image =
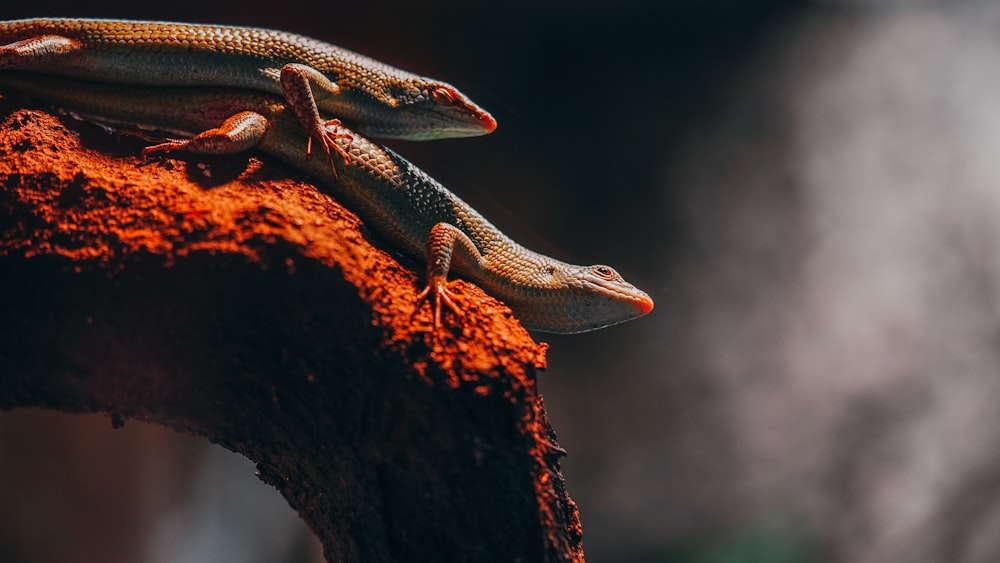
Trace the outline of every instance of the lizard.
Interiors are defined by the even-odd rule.
[[[82,82],[41,75],[9,72],[0,73],[0,88],[9,88],[99,121],[153,127],[182,137],[144,148],[144,154],[183,149],[197,154],[233,154],[255,147],[312,176],[371,229],[404,254],[426,264],[426,284],[417,299],[431,302],[434,331],[441,325],[442,308],[461,316],[463,312],[453,301],[447,274],[455,272],[508,305],[525,328],[552,333],[577,333],[598,329],[645,315],[653,309],[653,300],[607,265],[578,266],[531,251],[513,241],[469,205],[409,161],[341,125],[328,125],[340,134],[335,140],[351,157],[336,163],[336,172],[296,150],[306,135],[281,99],[253,90],[198,88],[144,88]]]
[[[310,135],[306,140],[306,154],[311,153],[313,138],[319,142],[329,158],[332,151],[347,159],[347,155],[319,112],[341,119],[363,134],[383,138],[422,140],[483,135],[496,129],[496,119],[448,83],[413,74],[343,48],[298,34],[262,28],[169,22],[102,19],[40,18],[0,22],[0,69],[15,69],[106,83],[153,86],[214,86],[247,88],[284,96]]]

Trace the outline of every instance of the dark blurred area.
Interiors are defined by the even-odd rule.
[[[580,506],[588,561],[596,563],[979,562],[1000,561],[1000,365],[1000,157],[1000,4],[984,0],[670,1],[558,1],[359,3],[106,3],[94,9],[42,0],[0,9],[3,19],[45,15],[122,17],[263,25],[315,36],[454,84],[496,116],[501,127],[487,138],[393,145],[527,246],[573,262],[611,264],[657,300],[650,317],[586,335],[538,338],[551,342],[550,365],[541,382],[554,427],[569,454],[563,465],[570,493]],[[206,443],[131,421],[115,432],[104,418],[15,411],[0,415],[0,561],[316,561],[320,557],[306,530],[276,492],[254,480],[252,463]]]

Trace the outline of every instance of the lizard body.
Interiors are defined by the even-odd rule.
[[[630,284],[609,266],[576,266],[536,253],[514,242],[461,199],[403,157],[333,123],[327,126],[339,135],[334,140],[350,157],[336,163],[336,171],[299,151],[306,135],[281,99],[251,90],[196,88],[140,88],[88,83],[25,73],[0,72],[0,85],[75,111],[113,121],[144,125],[195,137],[188,140],[178,140],[147,148],[145,152],[180,149],[203,153],[236,153],[253,145],[314,177],[336,198],[359,215],[366,225],[407,255],[427,263],[427,287],[421,295],[433,300],[435,326],[439,324],[442,305],[457,310],[450,300],[446,276],[452,271],[482,287],[486,292],[505,302],[526,327],[544,332],[573,333],[597,329],[650,313],[654,304],[648,295]]]
[[[55,18],[0,21],[0,67],[123,85],[240,87],[284,96],[312,137],[320,141],[328,154],[333,150],[346,156],[332,140],[325,138],[322,115],[339,119],[367,136],[419,140],[480,135],[492,132],[497,124],[491,115],[447,83],[410,73],[332,44],[296,34],[263,28],[149,21]]]

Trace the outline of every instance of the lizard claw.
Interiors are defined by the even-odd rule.
[[[151,153],[161,151],[165,153],[168,153],[173,150],[182,150],[188,145],[187,141],[175,140],[169,141],[150,146],[144,147],[141,152],[141,153],[144,158],[148,158]]]
[[[317,126],[312,135],[308,138],[306,152],[307,156],[311,156],[312,152],[312,143],[314,138],[318,139],[326,154],[330,162],[332,172],[336,177],[337,173],[333,156],[334,151],[337,155],[343,158],[345,164],[349,164],[351,160],[348,152],[335,142],[338,139],[346,139],[350,142],[353,141],[353,136],[348,133],[341,132],[340,128],[342,124],[339,119],[331,119]]]
[[[415,311],[419,310],[422,303],[432,297],[433,329],[436,332],[441,325],[441,316],[442,304],[448,308],[454,313],[459,316],[465,315],[454,301],[452,292],[449,288],[454,282],[448,283],[444,278],[429,280],[427,286],[418,294],[416,307]]]

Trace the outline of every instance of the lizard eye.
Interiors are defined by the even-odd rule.
[[[602,265],[592,266],[592,270],[594,274],[603,279],[610,281],[615,279],[619,277],[615,270],[607,266]]]
[[[455,97],[449,90],[443,87],[438,87],[431,91],[431,97],[436,104],[440,106],[452,106],[455,102]]]

